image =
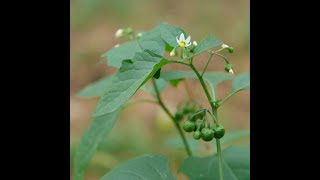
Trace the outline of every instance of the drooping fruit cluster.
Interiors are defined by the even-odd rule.
[[[183,130],[186,132],[193,132],[193,138],[197,140],[201,139],[205,141],[210,141],[214,138],[219,139],[223,137],[225,133],[223,126],[215,124],[211,126],[210,123],[205,124],[206,118],[206,111],[208,110],[202,109],[198,111],[189,115],[188,119],[183,123]]]
[[[187,102],[182,105],[183,107],[178,108],[178,109],[175,114],[175,118],[176,122],[179,122],[184,119],[185,116],[191,116],[189,115],[195,112],[195,108],[196,108],[195,104],[191,102]]]

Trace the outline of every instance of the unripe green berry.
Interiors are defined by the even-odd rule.
[[[224,68],[226,72],[229,72],[232,68],[233,70],[233,68],[232,64],[228,63],[227,63]]]
[[[205,141],[211,141],[213,138],[215,133],[212,129],[208,128],[203,128],[201,131],[201,138]]]
[[[175,120],[178,121],[182,120],[184,115],[181,111],[177,111],[175,114]]]
[[[201,132],[199,131],[195,131],[193,134],[193,138],[197,140],[199,140],[201,137]]]
[[[188,120],[184,122],[183,127],[183,128],[186,132],[190,132],[194,131],[195,127],[195,123],[191,121]]]
[[[229,53],[233,53],[234,52],[234,48],[233,47],[229,47],[228,49]]]
[[[203,120],[199,119],[198,118],[195,122],[196,127],[195,128],[196,131],[198,128],[198,126],[200,131],[205,127],[205,123],[204,125]],[[199,128],[199,126],[200,126],[200,127]]]
[[[212,129],[215,133],[214,134],[214,138],[219,139],[223,137],[225,133],[225,130],[222,125],[214,125],[212,128]]]

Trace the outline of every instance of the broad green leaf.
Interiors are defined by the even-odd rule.
[[[114,75],[110,75],[112,76],[105,77],[91,84],[90,84],[77,93],[77,96],[83,97],[87,97],[89,98],[93,97],[102,96],[104,92],[107,87],[112,85],[112,82]]]
[[[122,61],[128,59],[132,59],[138,51],[139,52],[143,52],[147,49],[163,57],[166,46],[166,40],[170,45],[171,41],[171,40],[166,39],[182,31],[181,29],[171,25],[164,23],[160,23],[160,24],[156,26],[156,27],[149,31],[144,33],[142,37],[137,40],[136,40],[122,44],[119,47],[113,48],[107,52],[102,55],[103,58],[106,58],[109,66],[120,68],[122,64]],[[174,39],[175,41],[175,36]]]
[[[176,39],[176,37],[178,37],[178,39],[182,32],[183,33],[185,34],[185,32],[180,28],[173,26],[171,26],[167,24],[162,24],[161,29],[161,35],[162,39],[168,43],[171,47],[177,47],[178,45]]]
[[[239,139],[250,136],[250,131],[248,130],[239,130],[241,131],[227,132],[224,137],[220,139],[220,143],[222,144],[226,144]],[[215,141],[213,141],[211,142],[215,144]]]
[[[210,86],[212,93],[213,95],[215,91],[216,93],[216,88],[217,84],[218,84],[226,80],[229,80],[234,78],[234,76],[227,74],[229,73],[221,72],[217,72],[211,73],[209,72],[204,74],[204,79]]]
[[[132,59],[135,55],[138,52],[142,52],[147,49],[148,49],[157,54],[163,56],[164,52],[165,45],[162,39],[157,38],[159,39],[150,40],[146,41],[141,38],[141,39],[130,42],[125,43],[116,48],[111,49],[111,50],[101,56],[107,58],[108,66],[117,67],[115,68],[120,68],[122,64],[122,61],[128,59]]]
[[[119,71],[116,75],[113,81],[112,85],[107,88],[104,95],[100,99],[97,105],[96,110],[93,115],[93,117],[97,117],[116,110],[124,104],[130,97],[134,95],[137,90],[148,80],[155,74],[157,70],[167,63],[167,60],[163,59],[157,55],[149,51],[141,52],[135,54],[132,60],[124,60],[122,65]]]
[[[239,74],[237,77],[233,79],[232,86],[230,94],[233,94],[237,92],[242,90],[249,89],[250,87],[250,80],[249,73],[246,72]]]
[[[204,79],[210,86],[212,90],[215,90],[216,85],[226,80],[229,80],[234,78],[235,77],[224,72],[208,72],[204,74]],[[197,78],[196,74],[192,71],[163,71],[160,77],[168,81],[179,80],[185,79],[186,78],[197,79]]]
[[[155,83],[157,84],[158,89],[160,93],[167,87],[168,83],[168,82],[163,79],[159,78],[160,79],[155,79]],[[144,84],[141,88],[143,90],[148,93],[153,95],[154,94],[156,93],[154,88],[153,83],[149,83]]]
[[[197,55],[211,48],[218,46],[222,44],[222,40],[221,42],[220,40],[216,38],[211,35],[208,36],[208,37],[203,40],[199,43],[198,44],[195,49],[194,52],[195,55]]]
[[[223,162],[224,180],[250,180],[250,148],[234,147],[230,147],[222,151]],[[219,180],[219,172],[218,159],[216,154],[208,157],[189,157],[183,162],[178,171],[183,173],[191,179],[189,180]]]
[[[168,164],[168,160],[164,157],[159,155],[145,155],[127,161],[121,164],[113,169],[101,178],[101,180],[156,180],[175,180],[175,179],[170,169]]]
[[[185,147],[182,141],[181,140],[180,136],[179,138],[172,138],[168,140],[167,140],[165,144],[170,147],[180,149],[185,149]],[[192,138],[186,138],[187,141],[191,150],[192,151],[196,151],[199,146],[200,143],[201,142]]]
[[[107,134],[111,131],[113,127],[118,116],[120,110],[118,110],[98,117],[91,123],[89,127],[86,131],[81,139],[79,146],[77,148],[74,158],[75,176],[75,180],[82,180],[86,168],[90,162],[90,161],[92,157],[96,151],[100,143],[102,143]]]

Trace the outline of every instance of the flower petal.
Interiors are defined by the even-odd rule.
[[[184,41],[188,44],[191,40],[191,36],[189,35],[187,39]]]
[[[180,43],[182,41],[185,41],[185,38],[183,33],[181,33],[180,37],[179,41],[180,39]]]
[[[178,40],[177,36],[176,39],[176,40],[179,45],[180,45],[180,42],[182,41]]]
[[[185,47],[187,47],[191,45],[191,42],[190,42],[186,44]]]

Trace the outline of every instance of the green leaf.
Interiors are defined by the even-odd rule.
[[[172,40],[167,38],[170,38],[176,34],[181,32],[182,30],[181,29],[171,25],[164,23],[160,23],[160,24],[156,26],[156,27],[149,31],[144,33],[142,37],[137,40],[130,42],[125,43],[116,48],[113,48],[107,52],[102,55],[102,57],[107,59],[108,65],[113,67],[120,68],[123,60],[130,59],[134,57],[137,52],[143,52],[147,49],[163,57],[166,46],[166,40],[170,46],[172,44]],[[176,41],[174,36],[173,40]]]
[[[227,132],[224,137],[220,139],[220,143],[222,144],[226,144],[231,142],[234,141],[235,141],[241,138],[250,136],[250,131],[248,130],[239,130],[241,131]],[[213,141],[211,142],[215,144],[215,141]]]
[[[158,89],[160,93],[167,87],[168,83],[168,82],[163,79],[159,78],[160,79],[155,79],[155,83],[157,84]],[[152,95],[156,94],[155,90],[152,83],[147,83],[142,86],[141,87],[142,90]]]
[[[112,86],[109,86],[106,90],[104,95],[100,99],[97,105],[96,110],[93,115],[93,117],[97,117],[116,110],[120,107],[126,102],[127,102],[130,97],[134,95],[137,90],[148,80],[155,74],[157,70],[167,63],[167,60],[163,59],[150,51],[146,50],[145,52],[140,52],[135,55],[132,60],[124,60],[122,65],[119,71],[114,78]]]
[[[209,72],[204,74],[204,79],[210,86],[212,93],[213,95],[215,91],[216,93],[216,88],[217,84],[218,84],[226,80],[229,80],[234,78],[235,77],[224,72],[217,72],[211,73]]]
[[[105,90],[107,87],[112,85],[112,81],[114,77],[114,75],[113,75],[100,79],[97,81],[93,83],[92,83],[85,87],[77,93],[77,96],[89,98],[93,97],[102,96],[105,91]]]
[[[127,161],[121,164],[113,169],[101,178],[101,180],[136,180],[175,180],[175,179],[169,167],[167,159],[165,157],[158,155],[144,155]]]
[[[245,72],[240,74],[235,78],[234,79],[232,83],[232,86],[230,94],[233,94],[242,90],[249,89],[250,87],[250,80],[249,73]]]
[[[179,138],[172,138],[166,141],[165,145],[170,146],[168,147],[179,149],[183,149],[184,151],[185,147],[185,146],[181,140],[180,136]],[[195,151],[196,151],[199,146],[200,143],[201,142],[192,138],[186,138],[187,141],[189,146],[190,150],[194,152]]]
[[[161,29],[161,35],[162,39],[168,43],[171,47],[177,47],[178,45],[176,39],[176,37],[180,38],[178,37],[182,34],[180,33],[184,33],[184,35],[186,35],[184,31],[180,28],[166,24],[162,24]]]
[[[229,147],[222,152],[223,162],[224,180],[250,180],[250,148],[234,147]],[[189,157],[183,162],[178,171],[183,173],[191,179],[189,180],[219,180],[219,172],[218,159],[216,154],[208,157]]]
[[[75,176],[75,180],[82,180],[86,168],[90,162],[91,159],[98,147],[103,141],[106,136],[112,129],[114,125],[120,111],[119,110],[104,115],[96,118],[90,125],[88,129],[86,131],[81,139],[79,146],[77,148],[74,158]]]
[[[139,52],[144,52],[144,50],[148,49],[157,54],[163,56],[164,52],[165,45],[162,39],[147,40],[143,40],[147,38],[141,38],[141,39],[130,42],[125,43],[116,48],[114,48],[102,55],[103,59],[105,57],[107,58],[108,66],[117,67],[115,68],[120,68],[122,64],[122,61],[128,59],[132,59],[138,51]]]
[[[216,38],[211,35],[208,36],[208,37],[203,40],[199,43],[198,44],[195,49],[194,52],[195,55],[197,55],[211,48],[218,46],[222,44],[222,40],[221,42],[220,40]]]
[[[204,74],[204,80],[210,85],[211,89],[215,89],[216,85],[226,80],[229,80],[234,78],[235,77],[224,72],[208,72]],[[161,75],[160,77],[168,81],[179,80],[185,79],[186,78],[197,79],[197,78],[196,74],[192,71],[162,71]]]

